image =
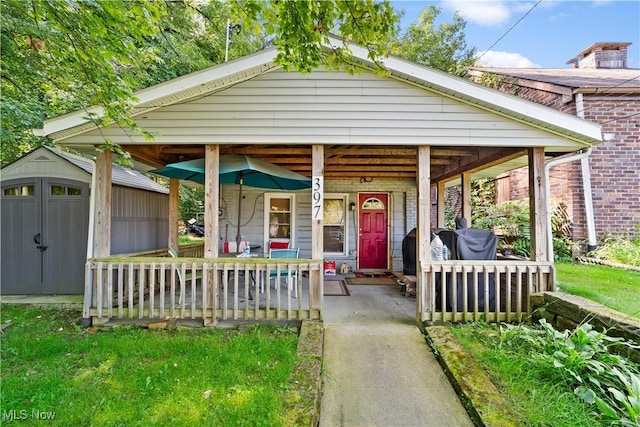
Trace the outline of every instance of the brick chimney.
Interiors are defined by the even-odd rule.
[[[622,69],[627,69],[627,47],[633,43],[627,42],[597,42],[580,52],[576,57],[571,59],[566,63],[573,65],[573,68]]]

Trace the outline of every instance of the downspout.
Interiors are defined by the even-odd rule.
[[[79,161],[85,162],[90,164],[92,168],[89,204],[89,217],[88,230],[87,251],[86,256],[87,260],[94,257],[93,256],[94,224],[95,200],[96,177],[95,173],[96,167],[95,162],[91,159],[79,156],[68,152],[63,152],[64,156],[73,158]],[[85,287],[83,306],[83,310],[82,327],[91,327],[91,316],[89,315],[89,311],[93,298],[93,286],[86,287],[86,282]]]
[[[597,246],[595,227],[595,222],[593,206],[592,192],[589,160],[588,156],[581,159],[581,167],[583,188],[585,208],[585,212],[587,224],[587,252],[595,250]],[[583,93],[576,93],[576,106],[577,116],[582,119],[584,119],[584,112]]]
[[[546,181],[545,196],[548,204],[551,198],[550,191],[550,169],[555,166],[569,162],[581,160],[583,187],[588,235],[588,239],[587,250],[592,250],[596,248],[596,244],[594,218],[591,185],[591,181],[588,157],[591,154],[592,148],[588,148],[568,157],[562,157],[548,161],[545,165],[545,173]],[[553,244],[553,238],[551,220],[552,212],[548,209],[547,216],[547,226],[548,252],[550,256],[550,261],[554,261]],[[580,93],[576,93],[576,104],[577,117],[584,119],[584,112],[583,95]]]
[[[546,183],[545,188],[545,198],[548,204],[551,198],[550,183],[550,169],[555,166],[573,161],[585,159],[591,154],[591,148],[588,148],[573,155],[565,157],[556,158],[545,163],[545,178]],[[555,258],[553,250],[552,216],[552,212],[548,208],[546,221],[547,223],[547,233],[548,253],[550,257],[549,261],[553,262]]]

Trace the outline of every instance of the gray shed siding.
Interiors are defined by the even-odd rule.
[[[111,241],[111,254],[119,254],[137,252],[167,247],[168,237],[168,195],[135,189],[127,187],[114,187],[112,195],[112,218]]]
[[[0,195],[2,233],[0,234],[2,275],[0,282],[2,294],[24,294],[29,295],[46,294],[81,294],[84,289],[84,267],[87,256],[89,214],[89,199],[91,179],[91,164],[80,159],[67,156],[47,147],[42,147],[29,153],[2,169],[2,191]],[[113,166],[111,254],[118,254],[166,248],[168,240],[168,191],[138,172]],[[35,195],[27,197],[4,197],[4,189],[17,185],[34,185]],[[52,196],[50,185],[68,185],[82,189],[81,196]],[[48,248],[42,251],[38,250],[36,239]]]

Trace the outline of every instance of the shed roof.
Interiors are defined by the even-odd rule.
[[[607,69],[585,68],[549,69],[531,68],[502,68],[480,67],[469,67],[468,71],[472,74],[489,73],[556,85],[576,90],[581,89],[599,89],[601,93],[607,93],[615,89],[616,92],[640,92],[640,69]]]
[[[169,190],[138,171],[127,168],[117,165],[112,165],[112,184],[132,188],[164,194],[168,194]],[[39,151],[44,150],[57,156],[72,167],[80,169],[90,176],[93,171],[93,163],[71,155],[49,146],[41,146],[24,155],[13,162],[3,167],[3,171],[9,171],[20,163],[32,159],[38,159],[38,156],[42,157],[42,154],[38,154]],[[3,179],[12,179],[10,174],[3,173]]]

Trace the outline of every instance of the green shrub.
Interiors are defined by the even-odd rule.
[[[597,331],[588,323],[583,324],[572,331],[559,332],[544,319],[540,319],[540,328],[532,328],[525,325],[502,325],[500,345],[506,347],[526,343],[529,347],[531,357],[543,365],[558,371],[562,381],[573,387],[575,395],[590,405],[595,405],[594,409],[600,421],[609,425],[621,425],[636,426],[640,425],[640,371],[637,366],[624,357],[610,352],[609,348],[615,345],[625,345],[631,347],[638,347],[620,338],[608,337],[606,333]]]
[[[508,201],[498,205],[486,206],[483,211],[478,211],[473,219],[474,228],[493,230],[499,238],[498,248],[502,250],[507,249],[511,250],[513,254],[528,258],[530,254],[530,218],[528,200]],[[555,260],[571,260],[574,248],[574,244],[571,238],[571,222],[568,216],[565,203],[560,202],[553,208],[551,221],[552,227],[554,256]]]

